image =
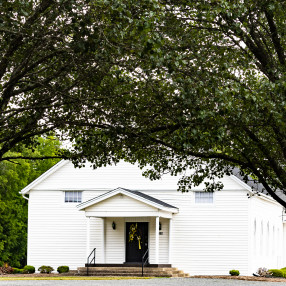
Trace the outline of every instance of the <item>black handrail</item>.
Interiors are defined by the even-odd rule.
[[[95,258],[96,254],[95,256],[96,250],[96,248],[94,248],[90,254],[87,259],[87,266],[86,264],[87,268],[87,276],[89,276],[89,270],[88,272],[89,268],[89,263],[90,265],[93,261],[95,265]],[[93,255],[93,257],[90,262],[89,260],[92,255]]]
[[[149,250],[148,248],[142,257],[142,276],[143,278],[144,268],[145,264],[148,262],[149,258]],[[145,260],[144,261],[145,256],[147,256]]]

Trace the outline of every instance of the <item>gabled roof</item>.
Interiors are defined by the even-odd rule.
[[[56,164],[40,176],[24,188],[20,191],[21,194],[25,194],[27,193],[37,185],[43,181],[59,169],[70,161],[67,160],[62,160]]]
[[[111,191],[109,191],[101,195],[82,203],[78,205],[77,206],[79,210],[83,210],[93,205],[103,201],[116,195],[121,194],[125,195],[134,199],[142,202],[146,204],[162,210],[174,213],[178,213],[179,209],[178,208],[166,203],[151,196],[150,196],[138,191],[134,191],[122,188],[119,187]]]
[[[235,168],[232,170],[232,174],[236,177],[242,182],[244,183],[253,190],[258,192],[266,194],[267,193],[264,187],[261,183],[255,182],[254,181],[250,176],[247,176],[248,179],[247,182],[245,182],[243,177],[240,173],[240,169],[239,168]]]
[[[247,176],[247,182],[245,182],[244,177],[241,175],[240,170],[239,168],[233,168],[232,173],[234,175],[231,175],[235,177],[239,180],[236,181],[243,185],[243,184],[250,190],[248,191],[254,192],[259,194],[264,195],[274,200],[268,193],[262,184],[256,181],[252,178],[249,176]],[[279,189],[277,191],[276,189],[276,193],[282,200],[286,201],[286,197],[283,191]]]

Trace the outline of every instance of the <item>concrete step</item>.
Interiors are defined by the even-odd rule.
[[[88,267],[89,270],[93,270],[93,269],[98,271],[99,270],[117,271],[122,271],[120,270],[128,271],[132,271],[140,269],[143,269],[140,267]],[[171,267],[167,268],[157,267],[144,267],[144,270],[149,271],[178,271],[178,269],[176,268]],[[84,270],[83,271],[87,269],[87,267],[78,267],[77,270],[80,271]]]
[[[88,271],[87,268],[85,267],[78,267],[78,274],[76,275],[83,276],[87,275],[87,271],[89,276],[123,276],[138,277],[142,276],[142,268],[140,267],[88,267]],[[143,272],[145,277],[189,277],[189,275],[184,273],[184,272],[174,267],[145,267]]]
[[[122,270],[124,271],[117,271],[101,270],[91,270],[93,271],[88,270],[89,273],[142,273],[142,270],[126,271]],[[172,273],[177,274],[181,274],[181,273],[170,271],[145,271],[144,269],[144,273],[152,274],[155,273],[163,273],[174,274]],[[78,271],[81,272],[85,273],[88,271],[86,270],[84,271]]]
[[[121,277],[142,277],[142,274],[136,273],[113,273],[107,272],[109,273],[89,273],[89,276],[109,277],[114,277],[112,276]],[[173,277],[172,275],[164,273],[147,274],[145,273],[144,272],[143,277]],[[86,276],[86,273],[81,273],[83,274],[79,274],[76,276]]]

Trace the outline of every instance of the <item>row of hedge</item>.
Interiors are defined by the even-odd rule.
[[[279,269],[273,269],[259,268],[257,272],[257,273],[259,276],[270,277],[281,277],[286,278],[286,267]],[[229,273],[232,276],[239,276],[240,273],[239,270],[230,270]]]
[[[46,266],[42,265],[44,266],[39,267],[38,271],[40,271],[40,273],[50,273],[55,270],[50,266]],[[69,267],[67,266],[59,266],[57,269],[58,273],[64,273],[69,272]]]
[[[271,271],[271,276],[278,277],[282,277],[286,278],[286,267],[279,269],[269,269],[270,273]]]
[[[0,267],[0,274],[31,274],[35,273],[35,267],[30,265],[26,265],[23,269],[16,268],[8,266],[6,266]],[[50,266],[46,266],[44,265],[40,267],[39,266],[38,270],[41,273],[46,273],[48,274],[55,270]],[[64,273],[69,272],[69,267],[67,266],[59,266],[57,269],[58,273]]]

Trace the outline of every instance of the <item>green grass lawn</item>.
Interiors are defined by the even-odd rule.
[[[152,279],[152,277],[101,277],[87,276],[89,277],[83,276],[72,276],[46,277],[10,277],[12,276],[7,277],[3,276],[5,277],[0,277],[0,281],[3,280],[120,280],[139,279]]]

